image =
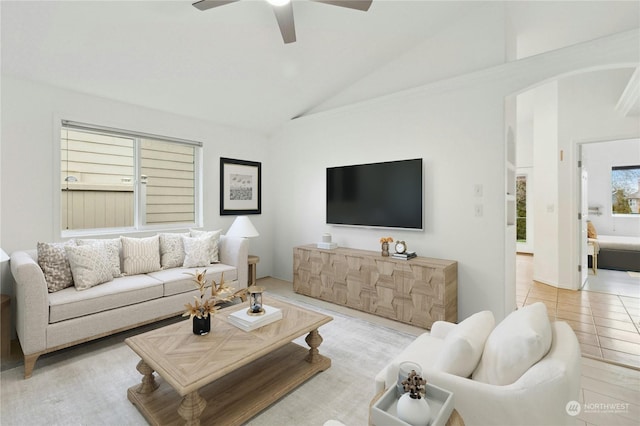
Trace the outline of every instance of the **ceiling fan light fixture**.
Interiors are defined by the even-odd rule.
[[[274,6],[283,6],[291,2],[289,1],[291,0],[266,0],[268,3]]]

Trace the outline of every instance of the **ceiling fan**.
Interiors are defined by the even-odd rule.
[[[265,0],[272,5],[284,42],[285,43],[291,43],[296,41],[295,29],[292,4],[291,0]],[[320,3],[364,11],[368,11],[373,0],[310,0]],[[240,0],[201,0],[193,3],[193,6],[202,11],[232,3]]]

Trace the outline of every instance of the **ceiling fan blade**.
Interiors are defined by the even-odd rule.
[[[373,0],[311,0],[316,2],[328,4],[336,6],[348,8],[364,11],[368,11],[371,5]]]
[[[237,2],[239,0],[201,0],[194,3],[193,2],[193,6],[202,11],[221,6],[231,3]]]
[[[296,41],[295,27],[294,22],[292,2],[290,2],[285,5],[281,6],[274,6],[273,8],[282,36],[284,43],[291,43]]]

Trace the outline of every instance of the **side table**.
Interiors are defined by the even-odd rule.
[[[446,426],[464,426],[465,424],[462,418],[455,408],[454,408],[447,422],[446,421]],[[384,394],[386,390],[385,389],[373,397],[370,403],[370,409]],[[372,424],[370,418],[368,424],[371,426]]]
[[[258,256],[252,255],[248,255],[248,269],[249,281],[248,286],[251,286],[256,285],[256,266],[260,259]]]
[[[10,295],[2,294],[0,297],[0,358],[8,358],[10,354],[11,348],[10,329],[11,313],[10,309],[11,299]]]

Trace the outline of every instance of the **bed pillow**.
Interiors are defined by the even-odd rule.
[[[210,244],[209,251],[209,257],[210,263],[219,263],[219,242],[222,230],[210,231],[204,231],[200,230],[190,229],[190,236],[197,238],[207,238]]]
[[[65,249],[66,246],[73,246],[76,244],[73,239],[63,243],[37,243],[37,253],[38,263],[44,274],[49,292],[55,292],[73,286],[73,278],[72,273]]]
[[[163,233],[159,234],[160,242],[160,255],[161,257],[160,261],[162,269],[168,269],[183,266],[185,254],[182,238],[184,236],[188,237],[190,234],[186,232],[184,233]]]
[[[518,379],[532,366],[545,356],[551,347],[552,335],[551,326],[544,303],[538,302],[517,310],[508,315],[501,323],[496,326],[487,339],[482,356],[477,368],[473,373],[473,380],[496,385],[507,385],[513,383]]]
[[[161,269],[160,260],[159,235],[146,238],[135,238],[121,237],[124,261],[124,273],[128,275],[133,275],[157,271]]]
[[[495,324],[495,320],[492,311],[483,311],[472,315],[456,325],[454,329],[445,337],[443,346],[434,364],[435,369],[459,376],[464,377],[469,377],[477,366],[482,355],[485,343]]]
[[[183,236],[182,238],[184,247],[185,254],[183,266],[189,268],[207,266],[210,264],[210,241],[206,238],[195,238]]]
[[[595,227],[591,221],[587,221],[587,230],[588,238],[597,239],[597,233]]]
[[[122,245],[119,237],[116,239],[87,239],[77,240],[77,246],[96,245],[104,248],[108,256],[111,267],[111,274],[113,278],[122,276],[120,255]]]
[[[74,280],[74,285],[77,290],[85,290],[99,284],[113,280],[112,272],[113,268],[112,255],[111,250],[115,250],[117,255],[117,250],[112,246],[97,244],[90,245],[70,246],[66,246],[65,250],[68,257]]]

